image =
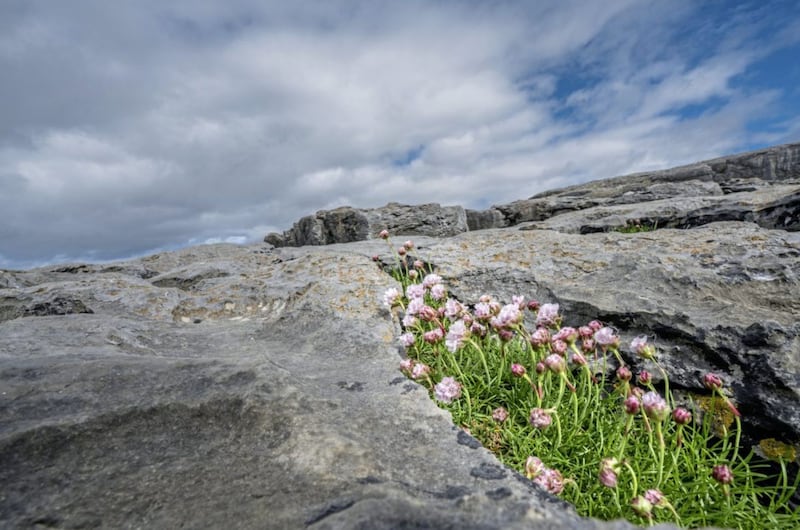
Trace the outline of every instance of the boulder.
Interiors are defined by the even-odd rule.
[[[212,245],[171,252],[113,265],[79,265],[0,273],[5,288],[0,289],[0,470],[0,527],[207,528],[468,528],[627,529],[628,523],[603,523],[577,517],[572,510],[496,460],[431,401],[425,388],[406,379],[398,370],[397,325],[380,302],[382,292],[395,282],[368,257],[386,246],[382,241],[337,246],[276,249],[265,246]]]
[[[448,237],[468,230],[467,216],[462,206],[444,206],[434,203],[410,206],[397,203],[390,203],[383,207],[368,209],[359,209],[348,207],[318,211],[315,215],[304,217],[282,234],[269,233],[263,241],[277,247],[289,246],[320,245],[361,241],[377,237],[382,230],[387,229],[397,235],[423,235],[437,237]]]

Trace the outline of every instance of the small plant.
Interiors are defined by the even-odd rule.
[[[405,265],[405,252],[397,254],[401,289],[388,289],[383,303],[401,319],[404,332],[400,338],[409,356],[399,366],[406,375],[428,388],[436,402],[451,412],[455,422],[476,437],[501,460],[553,494],[573,504],[581,515],[609,520],[622,517],[639,524],[671,522],[684,527],[800,528],[800,513],[787,503],[799,485],[787,480],[787,450],[773,450],[782,471],[775,477],[767,477],[768,464],[755,462],[753,453],[741,451],[741,414],[727,394],[721,377],[707,373],[702,382],[711,395],[700,402],[678,403],[669,388],[668,374],[658,362],[657,348],[645,337],[636,337],[629,349],[664,381],[658,389],[649,370],[634,374],[620,352],[620,339],[615,330],[595,320],[577,328],[566,326],[557,304],[542,304],[516,296],[506,305],[485,294],[472,306],[450,297],[441,276]],[[408,241],[401,249],[410,250],[414,245]]]
[[[651,223],[647,222],[643,222],[638,219],[632,220],[630,219],[626,221],[626,225],[623,227],[616,228],[615,231],[628,234],[631,233],[647,232],[657,230],[657,220]]]

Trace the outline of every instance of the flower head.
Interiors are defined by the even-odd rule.
[[[406,293],[409,299],[422,299],[424,295],[425,291],[424,287],[419,284],[412,284],[407,286]]]
[[[503,306],[498,315],[491,319],[491,326],[497,329],[508,328],[520,323],[523,317],[518,305],[519,304],[508,304]]]
[[[703,382],[705,387],[710,390],[717,390],[721,389],[723,384],[722,379],[718,375],[711,373],[706,373],[703,379]]]
[[[630,368],[625,365],[621,365],[616,371],[617,378],[622,381],[628,381],[632,378],[632,374]]]
[[[449,318],[455,318],[459,316],[464,312],[464,308],[462,304],[455,299],[449,298],[445,304],[445,315]]]
[[[546,489],[550,494],[557,495],[563,491],[564,481],[560,472],[554,469],[549,468],[545,468],[545,470],[538,476],[533,479],[533,481]]]
[[[443,284],[439,283],[432,286],[430,290],[431,296],[434,300],[441,301],[446,295],[446,290]]]
[[[566,368],[566,364],[564,358],[557,354],[552,354],[545,358],[544,363],[552,372],[557,373],[561,373],[565,372]]]
[[[665,497],[662,492],[658,489],[648,489],[644,494],[645,499],[649,502],[654,506],[662,506],[666,505],[667,501]]]
[[[461,395],[461,384],[451,377],[444,377],[434,388],[434,394],[436,399],[445,403],[451,403],[454,399],[458,399]]]
[[[640,495],[631,500],[631,506],[635,513],[641,517],[648,519],[652,517],[652,511],[653,507],[652,503],[643,496]]]
[[[403,246],[408,250],[410,250],[414,248],[414,245],[412,241],[410,240],[408,240],[404,242]]]
[[[531,424],[534,428],[541,429],[545,429],[550,426],[552,422],[552,418],[548,412],[541,408],[535,408],[530,411],[530,415],[529,420]]]
[[[414,333],[406,332],[399,337],[400,341],[403,346],[408,347],[412,346],[415,342],[415,338],[413,334]]]
[[[655,347],[652,345],[647,343],[647,337],[643,335],[634,338],[631,342],[630,346],[632,351],[641,357],[645,359],[651,359],[655,357]]]
[[[613,489],[617,487],[618,481],[619,461],[615,458],[606,458],[601,461],[599,475],[599,480],[603,486]]]
[[[673,419],[677,425],[683,425],[688,424],[690,421],[691,423],[692,415],[690,411],[682,407],[677,407],[672,414]]]
[[[544,472],[547,468],[541,460],[537,457],[533,456],[529,456],[526,461],[525,466],[525,473],[528,479],[533,479],[537,477]]]
[[[426,275],[422,283],[423,287],[429,289],[435,285],[442,283],[442,277],[433,273],[429,273],[431,274]]]
[[[503,407],[499,407],[493,410],[492,415],[493,420],[499,423],[502,423],[506,421],[508,417],[508,410]]]
[[[413,364],[413,367],[411,373],[412,378],[416,380],[430,376],[429,375],[431,370],[429,366],[423,363],[418,362]]]
[[[640,409],[640,400],[634,395],[629,395],[624,401],[624,407],[627,414],[633,415],[638,413]]]
[[[461,346],[468,333],[467,328],[463,320],[460,320],[451,325],[445,340],[447,349],[453,353],[458,350]]]
[[[516,363],[512,363],[510,369],[512,373],[515,377],[521,377],[525,375],[526,374],[526,370],[524,366],[520,364]]]
[[[646,385],[650,383],[652,378],[650,373],[646,370],[641,370],[638,375],[637,377],[639,384]]]
[[[423,338],[426,342],[430,344],[434,344],[440,341],[444,337],[444,333],[441,328],[437,327],[423,334]]]
[[[379,232],[379,237],[383,239],[388,239],[389,235],[389,234],[388,230],[384,229]]]
[[[401,295],[400,291],[396,288],[390,288],[385,291],[383,298],[383,302],[386,307],[390,308],[394,307],[400,303]]]
[[[642,398],[642,406],[647,416],[652,419],[659,421],[663,421],[669,414],[670,410],[665,400],[656,392],[651,391],[644,394]]]
[[[567,352],[568,346],[566,342],[562,340],[553,340],[551,343],[551,347],[554,352],[558,354],[563,356]]]
[[[594,339],[596,343],[602,346],[607,347],[615,347],[619,345],[620,339],[615,333],[613,329],[609,327],[603,327],[596,331],[594,335]]]
[[[559,304],[542,304],[538,311],[536,322],[537,326],[549,326],[556,325],[560,318],[558,314],[559,308]]]
[[[542,346],[550,342],[550,334],[548,330],[543,327],[538,327],[533,333],[530,338],[530,341],[533,346],[536,347]]]
[[[730,468],[726,465],[718,465],[713,467],[712,472],[712,476],[715,480],[724,485],[731,484],[733,481],[733,474]]]

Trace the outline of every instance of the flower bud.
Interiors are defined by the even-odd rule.
[[[592,338],[594,333],[594,331],[591,327],[587,326],[581,326],[578,330],[580,337],[585,339],[588,338]]]
[[[542,474],[545,469],[547,469],[543,462],[539,458],[534,456],[531,456],[527,458],[525,465],[525,473],[528,479],[533,479],[537,477]]]
[[[618,480],[619,462],[616,458],[606,458],[601,461],[599,475],[599,480],[603,486],[613,489],[617,487]]]
[[[556,354],[551,354],[544,360],[544,364],[546,365],[548,369],[555,373],[563,373],[566,369],[566,365],[564,359],[560,355]]]
[[[712,476],[715,480],[724,485],[731,484],[733,481],[733,473],[727,465],[719,465],[713,467],[712,472]]]
[[[686,409],[682,407],[678,407],[673,411],[672,416],[675,423],[679,425],[683,425],[687,424],[691,422],[692,416],[691,412]]]
[[[646,393],[642,398],[642,406],[644,409],[645,413],[648,417],[657,421],[663,421],[669,414],[669,408],[665,400],[657,393],[652,391]]]
[[[423,363],[414,363],[411,374],[412,378],[416,380],[429,376],[431,370],[429,366]]]
[[[586,358],[580,353],[573,353],[571,357],[571,359],[572,363],[578,366],[584,366],[588,363],[587,362]]]
[[[651,381],[651,374],[646,370],[641,370],[638,375],[637,377],[639,384],[644,385],[648,385]]]
[[[532,300],[527,303],[527,308],[531,311],[537,311],[540,306],[539,302],[535,300]]]
[[[537,374],[541,375],[542,374],[547,370],[547,367],[543,362],[539,361],[541,362],[537,362],[535,369]]]
[[[438,342],[444,338],[444,333],[441,328],[438,327],[423,334],[423,338],[426,342],[430,344],[434,344]]]
[[[399,256],[403,256],[405,255],[407,251],[406,251],[405,247],[400,247],[397,249],[397,253]]]
[[[655,347],[647,343],[647,336],[638,336],[632,340],[630,347],[632,351],[644,359],[653,359],[655,356]]]
[[[618,379],[622,381],[628,381],[632,378],[632,374],[630,368],[625,365],[622,365],[617,369],[616,374]]]
[[[510,368],[512,373],[515,377],[521,377],[525,375],[526,374],[526,370],[524,366],[520,364],[516,363],[513,363]]]
[[[388,230],[384,229],[385,230],[381,230],[379,234],[379,237],[383,239],[388,239],[389,235],[389,234]]]
[[[585,352],[588,353],[594,351],[596,344],[593,339],[589,338],[585,339],[584,338],[581,345],[581,349]]]
[[[424,262],[421,260],[415,260],[413,263],[413,267],[416,269],[423,269],[424,267]]]
[[[715,374],[711,373],[707,373],[704,377],[703,382],[705,387],[710,390],[718,390],[722,388],[723,383],[721,378]]]
[[[595,332],[594,337],[595,342],[601,346],[610,347],[615,347],[619,345],[620,339],[615,333],[613,329],[609,327],[603,327]]]
[[[536,347],[542,346],[550,342],[550,335],[549,331],[545,328],[539,326],[533,333],[530,338],[530,341],[533,346]]]
[[[631,500],[631,506],[635,513],[641,517],[650,519],[652,516],[652,512],[653,506],[651,502],[647,500],[644,496],[638,496]]]
[[[638,413],[640,409],[640,399],[633,395],[629,395],[624,401],[624,407],[627,414],[634,415]]]
[[[535,408],[530,411],[530,415],[529,420],[531,424],[534,428],[541,429],[545,429],[550,426],[552,422],[552,418],[548,412],[541,408]]]
[[[588,327],[589,327],[595,332],[603,328],[603,324],[596,320],[592,320],[594,321],[589,322]]]
[[[553,351],[560,355],[564,355],[566,353],[568,346],[566,342],[562,340],[552,340],[551,347]]]
[[[414,245],[412,241],[410,240],[408,240],[404,242],[403,246],[408,250],[410,250],[414,248]]]
[[[657,489],[648,489],[644,494],[645,499],[649,502],[654,506],[665,506],[667,502],[666,499],[661,491]]]

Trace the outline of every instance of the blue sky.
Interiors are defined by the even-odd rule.
[[[54,262],[112,260],[204,242],[261,240],[267,232],[284,230],[301,216],[342,205],[374,207],[390,202],[460,204],[474,209],[514,201],[548,189],[633,172],[658,169],[800,139],[800,6],[794,1],[727,2],[622,0],[590,1],[391,1],[145,0],[109,2],[105,0],[4,0],[0,10],[0,268],[24,268]]]

